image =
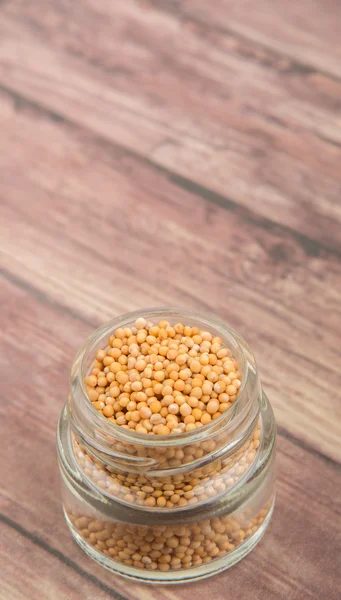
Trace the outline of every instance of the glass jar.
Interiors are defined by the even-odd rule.
[[[253,354],[243,339],[220,320],[191,311],[163,308],[129,313],[111,321],[94,332],[78,352],[71,370],[71,392],[60,418],[57,435],[58,455],[62,481],[62,494],[65,517],[74,538],[87,554],[110,570],[139,581],[159,583],[177,583],[202,579],[230,567],[246,555],[258,542],[267,528],[274,506],[274,463],[276,430],[272,409],[262,390]],[[239,393],[234,403],[218,418],[197,430],[168,435],[150,435],[125,429],[109,421],[93,407],[86,394],[84,379],[89,373],[97,351],[107,346],[110,335],[118,327],[130,327],[139,316],[154,322],[165,318],[172,324],[179,322],[208,331],[219,336],[237,361],[242,375]]]

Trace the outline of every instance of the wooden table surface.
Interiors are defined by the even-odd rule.
[[[340,598],[341,508],[340,298],[341,294],[341,3],[337,0],[214,0],[155,0],[148,2],[101,0],[0,0],[0,182],[3,282],[1,289],[1,545],[0,600],[107,600],[206,600],[245,600],[332,600]],[[67,395],[70,364],[79,345],[94,328],[118,314],[138,308],[167,304],[190,307],[219,315],[246,337],[256,354],[264,387],[273,405],[278,423],[278,478],[276,510],[268,533],[254,552],[229,571],[201,583],[177,587],[152,587],[135,584],[107,573],[85,556],[72,540],[62,517],[55,443],[56,422]]]

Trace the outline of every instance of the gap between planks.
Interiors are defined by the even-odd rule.
[[[72,560],[67,557],[61,552],[50,545],[43,540],[37,535],[30,532],[15,521],[0,513],[0,521],[2,522],[14,530],[40,548],[59,560],[63,564],[77,573],[105,592],[109,594],[110,597],[116,600],[127,600],[127,598],[123,596],[111,587],[102,582],[102,581],[79,566]]]
[[[168,2],[156,0],[147,0],[146,5],[152,8],[156,11],[173,17],[190,28],[191,27],[202,30],[203,34],[208,31],[214,31],[220,34],[225,35],[243,44],[249,49],[254,51],[254,55],[251,54],[251,58],[260,64],[286,74],[294,72],[306,75],[316,74],[321,75],[333,81],[337,82],[341,82],[341,77],[332,72],[299,60],[282,51],[272,48],[270,44],[253,39],[245,34],[234,30],[233,27],[222,26],[215,23],[207,23],[202,19],[182,9],[180,4],[172,6]],[[288,65],[285,71],[276,68],[276,63],[282,64],[284,61],[288,61]],[[234,46],[233,50],[242,57],[246,56]],[[266,61],[265,53],[267,53],[272,62]]]

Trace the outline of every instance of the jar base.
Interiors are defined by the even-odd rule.
[[[233,550],[229,552],[224,556],[220,558],[199,566],[186,569],[173,570],[168,572],[162,571],[151,571],[129,566],[107,557],[92,546],[83,539],[71,522],[64,507],[64,513],[66,521],[75,541],[87,555],[106,569],[125,578],[141,583],[156,584],[177,584],[195,582],[215,575],[233,566],[247,555],[256,546],[263,536],[268,526],[271,519],[274,507],[275,499],[274,499],[263,522],[256,532]]]

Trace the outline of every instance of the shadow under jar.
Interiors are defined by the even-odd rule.
[[[72,367],[70,396],[60,416],[57,437],[58,455],[62,481],[62,494],[65,517],[74,538],[86,553],[105,567],[124,576],[151,583],[179,583],[202,579],[230,567],[246,555],[260,540],[270,520],[274,503],[274,463],[276,430],[272,409],[262,390],[252,352],[243,339],[220,320],[186,310],[164,308],[129,313],[114,320],[94,332],[79,351]],[[172,324],[179,322],[207,331],[220,338],[238,364],[242,375],[239,393],[233,404],[218,418],[195,430],[167,435],[150,435],[123,428],[107,419],[93,407],[86,393],[85,379],[90,372],[98,350],[107,347],[110,335],[118,328],[130,327],[141,316],[154,323],[165,319]]]

